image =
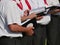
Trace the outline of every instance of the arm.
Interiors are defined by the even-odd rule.
[[[9,29],[13,32],[26,32],[27,28],[25,27],[23,27],[15,23],[16,24],[12,24],[8,25]]]
[[[19,25],[15,23],[15,24],[8,25],[9,29],[13,32],[25,32],[27,35],[32,36],[34,34],[33,27],[24,27]]]
[[[11,32],[24,32],[28,34],[28,35],[32,35],[33,33],[32,34],[33,30],[33,27],[25,27],[21,26],[21,19],[20,15],[21,11],[20,13],[18,9],[17,8],[17,7],[14,2],[9,2],[6,6],[7,10],[6,8],[7,12],[6,10],[7,14],[6,12],[6,20],[8,25],[8,29],[9,28]],[[15,7],[15,8],[14,9],[14,7]]]
[[[21,20],[22,22],[28,19],[29,11],[30,10],[25,10],[22,17],[21,16]]]
[[[28,19],[32,19],[38,16],[34,13],[29,14],[29,10],[25,10],[23,15],[25,15],[21,17],[21,21],[24,21]]]
[[[60,9],[55,9],[47,13],[51,14],[55,14],[59,12],[60,12]]]

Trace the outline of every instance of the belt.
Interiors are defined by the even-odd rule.
[[[50,16],[56,17],[60,17],[60,15],[52,15]]]
[[[16,39],[21,39],[23,37],[11,37],[4,36],[0,37],[1,38],[5,38]]]

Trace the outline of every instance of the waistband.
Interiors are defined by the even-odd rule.
[[[0,37],[1,38],[6,38],[9,39],[7,38],[14,39],[21,39],[23,37],[11,37],[4,36]]]
[[[56,17],[60,17],[60,15],[50,15]]]

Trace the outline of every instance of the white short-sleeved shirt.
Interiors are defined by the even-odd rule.
[[[20,16],[22,11],[20,11],[18,7],[17,7],[15,2],[13,1],[6,1],[9,3],[6,3],[6,2],[2,0],[0,3],[0,36],[4,36],[17,37],[22,37],[23,36],[21,32],[17,33],[13,32],[10,31],[8,27],[9,24],[18,23],[16,24],[21,25],[21,21],[20,18],[21,20]]]

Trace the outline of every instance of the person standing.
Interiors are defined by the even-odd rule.
[[[23,36],[22,32],[24,32],[30,36],[33,35],[33,31],[34,27],[23,27],[21,24],[21,19],[20,15],[21,15],[20,9],[19,9],[14,1],[6,0],[1,0],[0,3],[0,44],[3,45],[22,45],[22,42],[21,41]],[[30,15],[35,15],[36,14],[32,14]],[[35,17],[36,16],[34,16],[34,17]]]
[[[47,15],[47,16],[40,16],[39,19],[38,19],[39,21],[37,21],[37,23],[36,23],[36,18],[33,19],[33,20],[29,21],[28,23],[32,23],[33,22],[33,25],[35,28],[34,28],[34,35],[30,37],[30,36],[27,36],[25,35],[25,36],[22,41],[24,41],[24,42],[26,41],[27,43],[25,44],[25,43],[23,43],[23,45],[31,45],[32,44],[32,45],[44,45],[45,44],[45,26],[44,25],[48,24],[50,22],[50,16]],[[22,9],[23,13],[27,10],[32,11],[28,13],[37,13],[35,12],[36,10],[35,9],[38,9],[41,10],[42,7],[44,9],[45,6],[43,0],[42,3],[38,2],[42,0],[20,0],[22,2],[22,5],[23,5],[23,9]],[[27,15],[21,15],[24,16],[25,19],[25,16],[27,16]],[[24,24],[24,26],[27,25],[27,23]],[[43,5],[41,5],[43,3]],[[34,12],[33,10],[35,10]],[[28,2],[26,3],[26,2]],[[23,19],[23,17],[22,18]],[[39,23],[37,24],[37,23]],[[28,3],[28,4],[27,3]],[[35,5],[34,4],[35,4]],[[29,5],[29,6],[28,5]],[[43,11],[43,10],[42,10]],[[25,13],[26,14],[26,13]],[[40,15],[40,14],[39,14]],[[29,15],[28,15],[29,16]],[[40,20],[39,20],[40,19]],[[24,22],[24,21],[23,21]],[[27,40],[27,41],[26,40]],[[37,41],[37,42],[36,42]]]
[[[50,21],[50,15],[45,15],[47,16],[40,16],[40,20],[38,19],[37,21],[37,26],[35,22],[34,26],[35,25],[36,25],[35,28],[34,32],[35,32],[32,39],[32,45],[45,45],[45,41],[46,31],[46,26]],[[37,10],[33,11],[33,9],[39,9],[40,10],[45,8],[45,5],[43,0],[28,0],[28,1],[30,4],[32,8],[31,7],[32,13],[34,12],[37,13],[35,11]],[[40,1],[40,2],[39,3],[39,1]],[[32,2],[33,2],[33,3],[32,4]],[[35,5],[34,6],[34,4],[35,4]],[[40,15],[40,14],[39,13],[39,15]]]
[[[47,26],[47,32],[46,30],[47,34],[47,45],[60,45],[56,42],[59,42],[57,41],[58,39],[59,30],[58,32],[59,21],[59,14],[57,14],[59,11],[59,9],[53,9],[55,10],[51,9],[53,13],[51,15],[51,21]],[[48,7],[55,6],[56,6],[60,3],[59,2],[58,0],[50,1],[52,0],[47,0],[48,4]],[[50,10],[49,9],[49,11],[50,11]]]

